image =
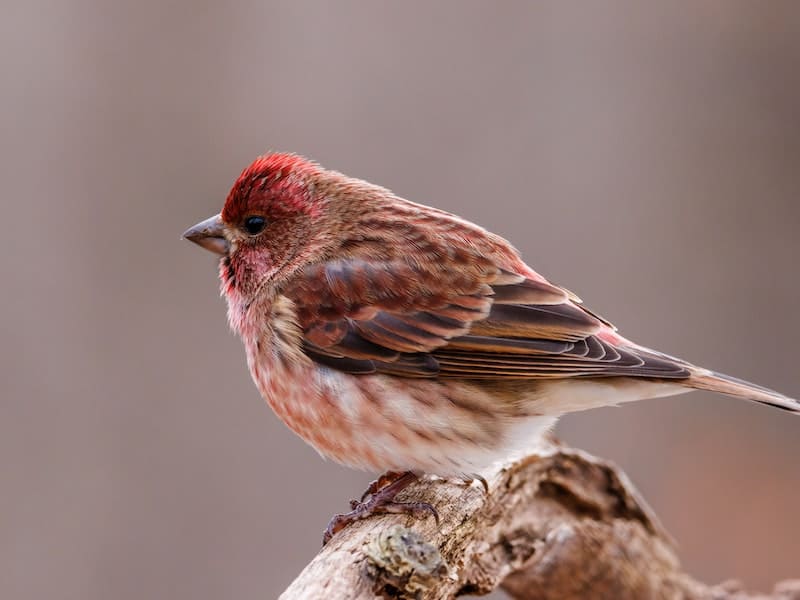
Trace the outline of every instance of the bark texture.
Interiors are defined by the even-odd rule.
[[[412,485],[398,500],[428,502],[436,507],[442,520],[438,528],[433,519],[416,520],[396,515],[373,517],[351,525],[332,539],[280,597],[284,600],[323,598],[331,600],[387,598],[441,599],[484,594],[502,586],[513,598],[534,600],[607,599],[649,599],[730,600],[763,599],[800,600],[800,579],[778,583],[770,594],[747,593],[735,581],[712,586],[698,582],[682,571],[672,540],[624,474],[611,463],[554,443],[536,455],[500,468],[488,478],[489,494],[478,484],[469,485],[427,478]]]

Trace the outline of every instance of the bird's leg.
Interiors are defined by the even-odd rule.
[[[356,505],[365,501],[367,497],[372,495],[381,489],[387,486],[406,474],[406,472],[391,471],[387,471],[369,484],[366,490],[361,496],[360,501],[352,500],[350,501],[351,507],[354,509]]]
[[[438,526],[439,520],[439,514],[432,505],[426,502],[394,502],[394,497],[419,477],[412,472],[399,473],[389,472],[370,484],[361,501],[351,500],[351,512],[335,515],[329,523],[324,533],[323,540],[323,546],[337,533],[353,522],[364,519],[376,514],[408,514],[418,517],[429,515],[434,517]]]

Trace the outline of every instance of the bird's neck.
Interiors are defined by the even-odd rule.
[[[228,314],[231,327],[241,338],[247,348],[248,358],[259,356],[262,360],[273,357],[277,360],[298,363],[307,363],[308,359],[302,351],[302,333],[297,322],[294,303],[283,295],[272,293],[261,293],[253,300],[246,303],[235,297],[228,297]]]
[[[261,395],[277,415],[292,429],[304,435],[297,421],[297,408],[313,402],[318,395],[313,393],[314,387],[307,389],[296,382],[309,382],[313,377],[313,365],[302,349],[302,338],[292,302],[284,296],[278,296],[262,299],[250,305],[232,325],[239,333],[244,343],[249,371]]]

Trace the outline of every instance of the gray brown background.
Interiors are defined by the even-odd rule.
[[[386,185],[406,197],[457,212],[510,238],[541,273],[573,289],[631,338],[800,397],[797,361],[800,239],[800,4],[795,2],[573,3],[481,2],[115,2],[5,2],[0,10],[0,160],[3,250],[0,254],[0,596],[5,599],[271,598],[278,594],[317,550],[326,519],[360,491],[369,476],[325,463],[274,418],[250,382],[239,341],[228,333],[212,257],[178,238],[186,227],[218,210],[234,178],[251,159],[268,148],[304,152],[328,166]],[[621,463],[678,539],[686,568],[708,581],[737,576],[754,588],[800,573],[800,418],[700,392],[683,397],[570,416],[559,427],[564,439]]]

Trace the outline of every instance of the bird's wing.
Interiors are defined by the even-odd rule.
[[[469,269],[425,268],[406,261],[385,262],[351,259],[312,265],[298,274],[283,293],[294,302],[298,322],[303,332],[305,352],[314,360],[329,367],[355,374],[378,372],[410,377],[456,377],[468,379],[511,379],[623,376],[681,379],[690,375],[684,362],[631,345],[609,342],[613,326],[581,306],[573,295],[561,288],[486,263]]]

